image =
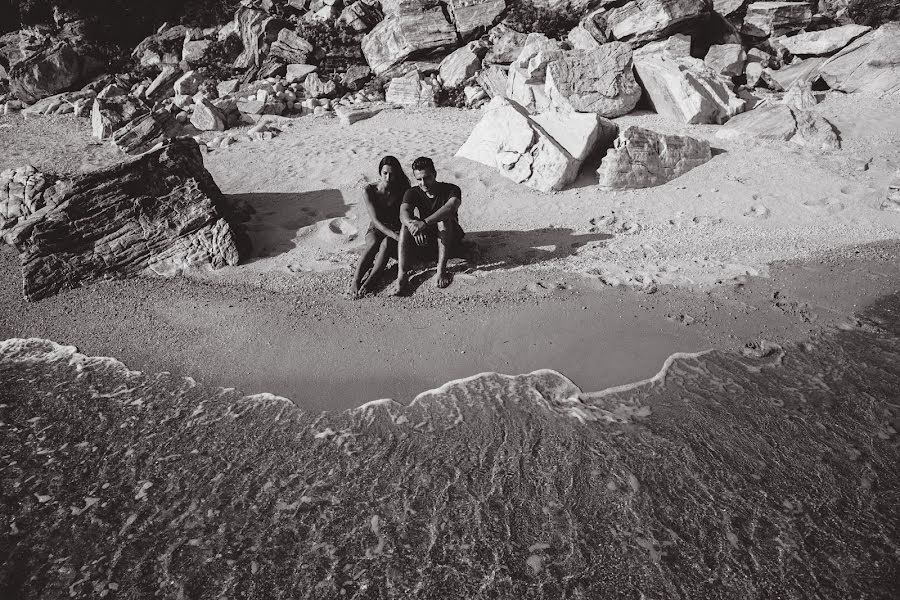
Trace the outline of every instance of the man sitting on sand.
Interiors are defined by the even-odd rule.
[[[416,247],[423,248],[437,247],[437,270],[435,283],[438,288],[446,288],[452,280],[447,270],[447,262],[451,254],[462,240],[464,233],[458,222],[458,210],[461,203],[461,189],[454,184],[437,181],[434,163],[429,157],[419,157],[411,164],[416,184],[405,192],[400,210],[401,229],[398,250],[398,275],[392,294],[403,295],[408,285],[409,267],[412,254]]]

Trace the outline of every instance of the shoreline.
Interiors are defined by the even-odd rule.
[[[399,300],[378,296],[352,301],[339,296],[348,273],[338,271],[285,279],[277,292],[263,285],[216,283],[190,277],[163,279],[144,277],[73,290],[31,305],[20,298],[16,253],[9,247],[0,251],[3,297],[0,313],[0,338],[38,337],[77,347],[81,354],[110,356],[138,370],[192,377],[205,385],[237,388],[247,395],[266,393],[288,398],[304,409],[340,411],[387,397],[405,405],[424,391],[485,371],[517,375],[547,368],[561,373],[587,394],[651,378],[673,353],[737,349],[763,339],[779,343],[802,340],[840,324],[879,298],[896,291],[900,275],[900,242],[888,242],[832,251],[816,259],[771,264],[769,277],[746,277],[729,284],[688,289],[662,286],[653,294],[622,286],[597,286],[595,282],[573,274],[530,270],[496,273],[480,279],[458,278],[450,288],[439,292],[426,283],[412,297]]]

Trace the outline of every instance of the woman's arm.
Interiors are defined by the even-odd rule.
[[[371,222],[374,227],[385,235],[395,240],[399,241],[399,233],[386,226],[378,217],[375,207],[376,196],[372,186],[366,186],[363,191],[364,203],[369,213]]]

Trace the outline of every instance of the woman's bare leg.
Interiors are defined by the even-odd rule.
[[[360,293],[362,281],[366,274],[371,269],[380,247],[378,239],[374,236],[366,236],[367,245],[363,251],[356,269],[351,285],[350,296],[355,299],[360,297]]]
[[[377,254],[367,276],[363,280],[359,287],[359,294],[364,295],[370,291],[376,280],[380,275],[384,269],[389,259],[390,243],[390,238],[384,238],[380,246]]]

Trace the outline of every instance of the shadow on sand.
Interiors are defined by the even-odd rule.
[[[503,230],[475,231],[467,233],[460,249],[448,262],[450,274],[474,270],[489,271],[516,268],[574,255],[578,249],[588,243],[605,241],[614,238],[610,233],[597,233],[575,234],[571,228],[542,228],[529,231]],[[412,294],[427,281],[433,279],[436,272],[435,265],[436,256],[425,253],[414,257],[413,270],[407,290],[407,295]],[[388,288],[397,276],[396,264],[392,263],[384,272],[373,287],[373,292],[378,295]]]
[[[487,271],[513,268],[524,265],[530,265],[574,255],[577,249],[589,243],[612,239],[614,235],[607,233],[595,233],[575,234],[571,228],[542,228],[529,231],[519,231],[499,230],[474,232],[467,235],[466,240],[476,245],[475,259],[479,269]]]
[[[250,247],[243,262],[252,262],[260,258],[276,256],[289,251],[295,247],[294,240],[298,231],[303,228],[321,221],[346,216],[350,208],[349,204],[345,203],[342,193],[334,188],[298,193],[255,193],[226,195],[226,201],[230,210],[239,222]]]

